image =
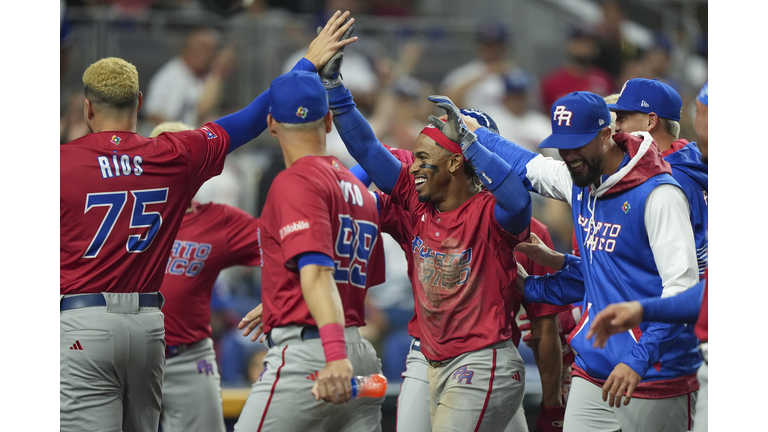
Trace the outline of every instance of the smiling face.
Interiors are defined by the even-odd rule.
[[[599,132],[594,139],[584,146],[574,149],[560,149],[559,152],[561,157],[566,164],[575,185],[581,188],[586,187],[592,184],[597,184],[603,169],[604,144],[606,139],[610,139],[610,129],[606,128]]]
[[[416,139],[413,150],[415,160],[408,170],[413,175],[419,202],[442,202],[447,198],[449,190],[448,186],[451,180],[451,168],[456,165],[455,160],[457,156],[436,144],[434,140],[425,135],[421,134]]]

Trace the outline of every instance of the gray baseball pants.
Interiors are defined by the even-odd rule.
[[[436,365],[432,362],[427,369],[430,394],[430,410],[433,432],[491,431],[495,432],[505,430],[517,410],[509,407],[521,407],[525,391],[525,370],[522,358],[510,339],[476,351],[465,353]]]
[[[62,432],[115,432],[126,431],[157,432],[161,403],[161,389],[165,364],[164,317],[159,307],[139,307],[138,293],[103,293],[107,306],[85,307],[60,312],[60,424]]]
[[[235,428],[236,432],[292,431],[305,432],[381,432],[381,405],[385,398],[366,398],[354,399],[339,405],[321,400],[317,402],[311,392],[318,371],[322,370],[326,363],[320,338],[302,338],[302,326],[287,326],[271,329],[269,336],[271,341],[269,350],[265,358],[265,370],[252,388]],[[347,356],[353,366],[353,375],[362,376],[381,373],[381,364],[372,345],[361,337],[357,327],[346,327],[345,333]]]
[[[688,431],[691,425],[696,401],[697,392],[670,398],[660,399],[642,399],[633,397],[627,406],[623,405],[623,398],[619,408],[612,407],[602,400],[602,387],[574,375],[564,419],[564,432],[681,432]]]
[[[163,385],[162,410],[160,418],[163,432],[226,432],[223,415],[221,389],[221,379],[211,338],[206,338],[196,343],[191,344],[180,354],[167,358]]]

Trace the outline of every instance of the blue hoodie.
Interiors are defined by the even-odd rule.
[[[664,158],[672,167],[672,176],[680,185],[684,191],[690,204],[691,222],[693,228],[695,240],[699,274],[700,278],[704,278],[704,272],[707,265],[708,249],[707,233],[708,219],[708,166],[702,162],[702,155],[698,149],[696,143],[681,139],[674,142],[672,146],[672,152],[668,151],[663,152]]]

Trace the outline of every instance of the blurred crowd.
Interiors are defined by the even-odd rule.
[[[552,102],[573,91],[587,90],[603,96],[619,93],[628,78],[658,79],[672,86],[684,99],[680,138],[699,140],[693,127],[695,94],[707,79],[707,38],[681,31],[671,35],[654,29],[649,43],[641,44],[627,36],[625,2],[614,0],[597,1],[603,16],[596,26],[574,20],[562,41],[561,62],[547,71],[536,71],[516,58],[516,30],[503,21],[479,18],[473,30],[473,58],[445,70],[434,70],[428,62],[423,38],[409,38],[407,31],[387,48],[364,29],[366,15],[383,19],[418,18],[422,0],[337,0],[315,1],[287,0],[61,0],[61,144],[89,133],[83,118],[82,85],[66,85],[65,76],[82,73],[80,66],[72,64],[73,53],[82,48],[74,35],[84,20],[71,20],[67,11],[100,11],[122,20],[147,22],[156,13],[213,14],[221,25],[186,30],[174,56],[157,61],[154,74],[141,76],[144,104],[139,114],[139,132],[146,135],[161,121],[180,121],[196,127],[231,112],[237,103],[239,65],[258,57],[261,48],[239,38],[237,28],[284,22],[284,33],[272,37],[290,39],[299,50],[280,53],[281,63],[264,65],[263,77],[268,80],[292,67],[302,57],[318,23],[323,23],[336,10],[350,10],[357,20],[360,41],[346,48],[342,72],[345,84],[382,143],[409,150],[435,107],[426,97],[432,94],[448,95],[459,107],[483,110],[495,120],[503,136],[535,152],[539,143],[551,133],[549,114]],[[260,302],[260,268],[236,267],[223,271],[215,288],[212,303],[212,328],[224,387],[247,386],[259,376],[266,347],[242,337],[236,326],[242,316]],[[384,242],[387,259],[387,283],[369,290],[366,336],[379,351],[386,377],[398,381],[410,341],[406,324],[413,314],[414,300],[406,273],[405,259],[397,243],[386,235]],[[259,217],[271,181],[284,167],[277,142],[266,134],[227,160],[223,174],[205,184],[195,199],[202,203],[212,201],[232,205]],[[557,251],[570,252],[573,229],[569,205],[534,195],[534,216],[548,226]],[[355,165],[334,129],[328,139],[328,150],[349,168]],[[131,62],[139,60],[119,53],[99,53],[99,57],[118,55]],[[546,156],[560,158],[556,152],[541,152]],[[153,47],[145,47],[148,57]]]

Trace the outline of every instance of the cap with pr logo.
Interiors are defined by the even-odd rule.
[[[608,106],[611,111],[637,111],[645,113],[655,112],[658,117],[669,119],[675,121],[679,121],[681,117],[682,106],[683,104],[680,95],[670,86],[660,81],[640,78],[636,78],[627,81],[623,87],[617,102]]]
[[[321,82],[318,74],[307,71],[292,71],[275,78],[272,82],[270,88],[270,112],[275,121],[283,123],[308,123],[319,119],[326,115],[329,109],[326,91]]]
[[[539,144],[539,148],[575,149],[584,146],[594,139],[601,130],[610,125],[611,116],[608,107],[603,98],[593,93],[585,91],[579,91],[567,95],[557,100],[552,106],[551,113],[552,134]]]

